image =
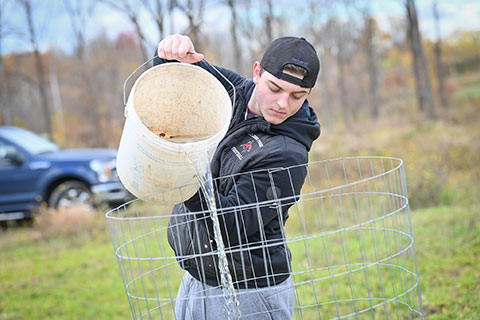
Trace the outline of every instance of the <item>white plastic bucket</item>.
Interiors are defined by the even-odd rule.
[[[117,171],[122,184],[134,195],[153,203],[162,203],[175,204],[190,198],[198,189],[195,174],[185,154],[185,150],[202,152],[207,151],[211,159],[217,145],[226,133],[232,114],[232,105],[229,95],[221,83],[211,74],[198,66],[180,63],[166,63],[148,69],[137,79],[129,94],[125,112],[126,119],[117,155]],[[180,192],[176,188],[183,187]]]

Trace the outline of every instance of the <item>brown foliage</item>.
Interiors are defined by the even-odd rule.
[[[100,216],[103,216],[98,211],[88,208],[77,206],[79,207],[67,208],[62,208],[58,210],[48,208],[41,208],[39,212],[34,217],[33,227],[36,237],[37,238],[43,240],[59,236],[66,236],[84,234],[88,236],[98,231],[100,225],[98,222]]]

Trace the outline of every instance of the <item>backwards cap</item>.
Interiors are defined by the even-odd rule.
[[[260,63],[262,68],[278,78],[300,86],[306,88],[312,88],[315,84],[320,68],[320,61],[314,48],[308,41],[303,38],[295,37],[282,37],[273,41],[264,54]],[[286,64],[292,64],[303,68],[307,70],[307,74],[301,79],[284,73],[283,70]]]

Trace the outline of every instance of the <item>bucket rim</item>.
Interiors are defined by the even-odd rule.
[[[179,62],[170,62],[157,65],[150,68],[143,72],[136,80],[130,91],[125,107],[125,116],[128,122],[129,115],[133,116],[135,125],[145,134],[152,139],[152,142],[166,148],[169,151],[173,153],[184,152],[185,150],[200,149],[211,146],[218,143],[218,136],[223,137],[227,132],[233,112],[232,101],[228,92],[218,79],[208,71],[196,65]],[[135,89],[142,78],[160,68],[173,68],[171,67],[190,68],[199,71],[212,80],[220,86],[228,99],[224,99],[229,102],[228,113],[228,121],[225,122],[217,133],[206,138],[197,140],[192,142],[177,142],[161,138],[147,128],[138,115],[133,104]]]

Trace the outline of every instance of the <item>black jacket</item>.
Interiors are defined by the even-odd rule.
[[[260,117],[245,118],[248,102],[255,86],[252,80],[248,80],[227,69],[216,67],[236,87],[236,93],[234,111],[228,132],[219,144],[211,162],[211,170],[214,181],[217,210],[223,239],[226,248],[229,265],[234,284],[238,288],[248,288],[263,287],[282,283],[290,274],[290,253],[285,241],[283,227],[288,217],[288,209],[297,200],[306,175],[306,168],[302,165],[308,163],[308,153],[313,142],[320,135],[320,126],[313,110],[306,101],[297,113],[278,125],[272,125]],[[197,279],[212,285],[219,285],[220,277],[217,268],[217,256],[209,253],[216,249],[213,234],[212,224],[202,192],[197,192],[193,197],[173,209],[168,233],[169,241],[177,256],[180,265]],[[211,73],[223,84],[232,97],[233,91],[229,83],[207,62],[201,61],[198,65]]]

